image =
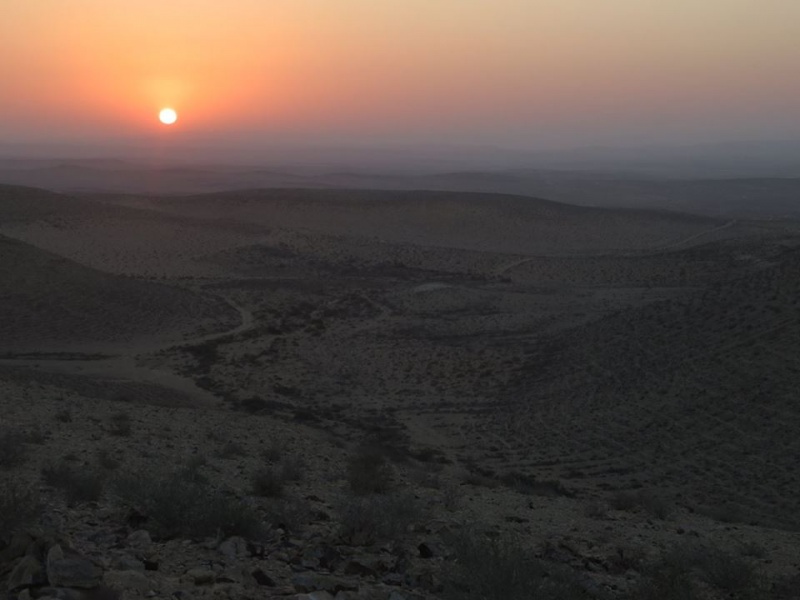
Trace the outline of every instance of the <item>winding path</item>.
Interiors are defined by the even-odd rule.
[[[218,296],[240,314],[240,324],[235,328],[221,332],[206,334],[178,342],[165,342],[137,344],[124,353],[98,358],[79,359],[80,353],[74,352],[66,355],[70,358],[38,358],[27,356],[23,358],[8,358],[0,359],[0,365],[21,366],[50,372],[97,377],[112,381],[128,381],[151,384],[172,390],[189,397],[193,400],[193,406],[202,407],[214,407],[219,405],[219,399],[208,391],[197,386],[194,381],[169,371],[137,365],[137,357],[142,354],[150,353],[171,349],[184,348],[229,337],[248,331],[254,327],[254,318],[252,312],[239,306],[226,297]],[[96,354],[103,350],[92,347],[92,352]]]

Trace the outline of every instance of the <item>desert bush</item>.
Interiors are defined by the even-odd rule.
[[[253,494],[257,496],[273,498],[279,497],[283,494],[284,484],[284,480],[281,474],[275,468],[269,467],[263,467],[254,473],[251,481]]]
[[[132,420],[129,414],[125,412],[117,412],[110,417],[109,422],[109,433],[116,436],[126,437],[132,434]]]
[[[461,492],[460,487],[452,483],[450,483],[442,487],[442,502],[444,507],[450,512],[457,510],[461,501]]]
[[[349,499],[340,508],[340,535],[346,542],[356,545],[369,545],[380,542],[393,540],[401,536],[414,521],[419,519],[421,512],[415,499],[412,494],[399,494],[395,495],[374,495],[367,497],[358,497]]]
[[[27,456],[27,450],[25,446],[25,436],[17,431],[4,431],[0,433],[0,468],[5,469],[9,469],[17,466],[23,463]]]
[[[280,474],[284,481],[291,481],[296,482],[302,480],[306,469],[306,464],[302,457],[295,455],[284,458],[281,462]]]
[[[530,600],[534,598],[546,598],[550,600],[569,600],[587,597],[583,588],[578,584],[576,576],[565,568],[559,568],[539,560],[515,538],[490,538],[468,531],[451,540],[455,553],[455,559],[445,566],[443,574],[445,597],[462,600]]]
[[[70,410],[65,408],[60,410],[55,413],[54,417],[57,422],[62,423],[68,423],[72,422],[72,414]]]
[[[62,460],[61,462],[44,467],[41,472],[43,481],[48,485],[64,492],[65,498],[69,504],[97,501],[102,495],[105,481],[102,475],[86,468],[75,467]]]
[[[228,441],[218,450],[218,457],[227,459],[246,456],[247,452],[243,446],[237,442],[233,441]]]
[[[752,565],[740,557],[736,556],[714,547],[697,544],[681,544],[668,551],[661,559],[645,568],[645,576],[635,597],[650,600],[689,600],[706,597],[702,591],[703,587],[714,589],[724,597],[742,600],[755,600],[765,597],[765,581]]]
[[[148,529],[154,535],[162,539],[181,537],[196,539],[218,535],[227,536],[237,535],[250,539],[261,539],[264,534],[264,528],[254,508],[248,503],[209,485],[206,481],[190,477],[184,470],[176,472],[146,472],[121,474],[114,482],[114,490],[121,501],[134,508],[147,517]]]
[[[0,480],[0,542],[7,541],[16,531],[25,527],[33,521],[39,511],[38,498],[34,491],[9,480]]]
[[[273,438],[267,447],[263,450],[262,455],[263,459],[269,462],[276,462],[280,460],[284,451],[284,444],[278,439]]]
[[[25,443],[40,445],[44,445],[47,440],[47,437],[41,426],[37,424],[25,433],[23,438]]]
[[[275,528],[279,528],[293,533],[297,533],[303,530],[304,526],[309,522],[311,512],[307,502],[298,498],[268,499],[263,506],[263,510],[266,522]]]
[[[97,450],[96,457],[98,465],[103,469],[109,471],[117,469],[120,465],[121,461],[113,456],[112,451],[106,447],[102,447]]]
[[[663,497],[655,492],[648,490],[640,490],[635,492],[631,491],[627,492],[622,491],[615,494],[610,500],[610,506],[615,510],[630,511],[641,508],[653,517],[663,520],[668,518],[671,512],[671,506]]]
[[[347,477],[351,490],[358,495],[385,493],[391,489],[393,476],[392,469],[381,450],[372,446],[361,446],[351,458],[348,465]]]

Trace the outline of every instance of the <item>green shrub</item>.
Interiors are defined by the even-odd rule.
[[[148,530],[156,536],[163,539],[182,537],[196,539],[220,535],[224,537],[236,535],[251,539],[261,539],[264,534],[264,528],[254,508],[249,504],[224,491],[213,488],[203,479],[193,478],[185,469],[177,472],[146,472],[123,474],[114,481],[115,492],[123,502],[136,509],[148,518]]]

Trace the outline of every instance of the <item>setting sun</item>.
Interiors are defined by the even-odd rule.
[[[159,114],[159,118],[160,122],[166,125],[171,125],[175,123],[177,119],[177,114],[175,110],[170,108],[163,108]]]

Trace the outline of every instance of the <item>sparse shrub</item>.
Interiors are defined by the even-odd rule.
[[[607,514],[607,509],[606,505],[602,502],[598,501],[591,501],[585,506],[584,511],[584,515],[589,518],[596,519],[602,519],[606,518]]]
[[[341,522],[340,535],[346,542],[355,545],[369,545],[383,541],[394,540],[407,530],[408,526],[419,517],[420,511],[415,499],[412,494],[398,494],[396,495],[374,495],[367,497],[350,498],[340,509],[340,518]]]
[[[45,444],[47,437],[45,433],[38,424],[25,433],[24,438],[25,443],[40,445]]]
[[[721,593],[723,597],[744,600],[756,600],[764,597],[765,581],[752,565],[743,559],[716,548],[697,544],[683,544],[673,548],[658,561],[650,565],[645,571],[646,577],[642,582],[637,596],[649,600],[661,600],[706,598],[700,591],[701,587],[709,587]],[[704,586],[698,584],[702,581]]]
[[[112,451],[106,447],[102,447],[97,450],[96,456],[98,465],[103,469],[109,471],[117,469],[120,465],[121,461],[113,456]]]
[[[271,526],[295,533],[302,531],[303,527],[308,523],[310,515],[310,510],[308,504],[304,500],[296,498],[267,499],[264,509],[264,513],[267,521]]]
[[[449,511],[454,511],[458,509],[461,499],[460,487],[454,484],[448,484],[442,487],[442,502],[445,508]]]
[[[71,411],[66,408],[60,410],[56,412],[54,417],[57,422],[62,423],[71,423],[73,419]]]
[[[104,479],[102,475],[91,470],[81,469],[62,461],[62,462],[44,467],[41,472],[42,478],[47,485],[63,491],[68,504],[96,501],[102,496],[104,485]]]
[[[262,539],[266,531],[253,506],[224,491],[213,488],[207,482],[187,480],[180,472],[142,472],[124,474],[114,481],[115,492],[123,502],[135,508],[147,517],[147,529],[156,536],[162,539],[181,537],[196,539],[213,536],[230,536],[237,535],[250,539]]]
[[[626,492],[622,491],[615,494],[610,501],[610,505],[614,510],[631,511],[637,508],[641,508],[654,517],[663,520],[668,518],[671,512],[671,507],[667,501],[660,495],[654,492],[645,490],[641,490],[636,492]]]
[[[279,497],[283,494],[284,480],[281,474],[275,469],[271,467],[262,467],[253,475],[252,482],[252,490],[254,495],[264,497],[275,498]]]
[[[348,466],[348,481],[353,492],[360,495],[379,493],[385,493],[391,489],[393,476],[392,469],[385,457],[379,449],[369,446],[362,446],[350,460]]]
[[[227,459],[245,456],[247,454],[245,448],[237,442],[233,441],[227,441],[218,452],[218,457]]]
[[[294,482],[301,481],[306,469],[306,464],[302,457],[296,455],[287,457],[281,462],[280,472],[281,478],[285,481],[292,481]]]
[[[444,571],[445,597],[460,600],[530,600],[535,597],[551,600],[570,600],[586,597],[585,590],[577,583],[576,576],[565,568],[560,569],[535,558],[531,551],[514,538],[493,539],[466,531],[451,543],[456,552],[455,560],[448,564]]]
[[[283,444],[280,440],[273,438],[267,447],[262,451],[262,457],[269,462],[276,462],[280,460],[283,454],[284,448]]]
[[[5,469],[9,469],[17,466],[23,463],[28,455],[25,446],[25,436],[19,432],[13,431],[4,431],[0,433],[0,468]]]
[[[125,437],[130,436],[132,431],[132,420],[129,414],[125,412],[118,412],[111,416],[109,420],[109,433],[116,436]]]
[[[32,522],[39,509],[37,496],[33,490],[23,487],[13,481],[4,480],[0,482],[0,542],[8,541],[15,532]]]

